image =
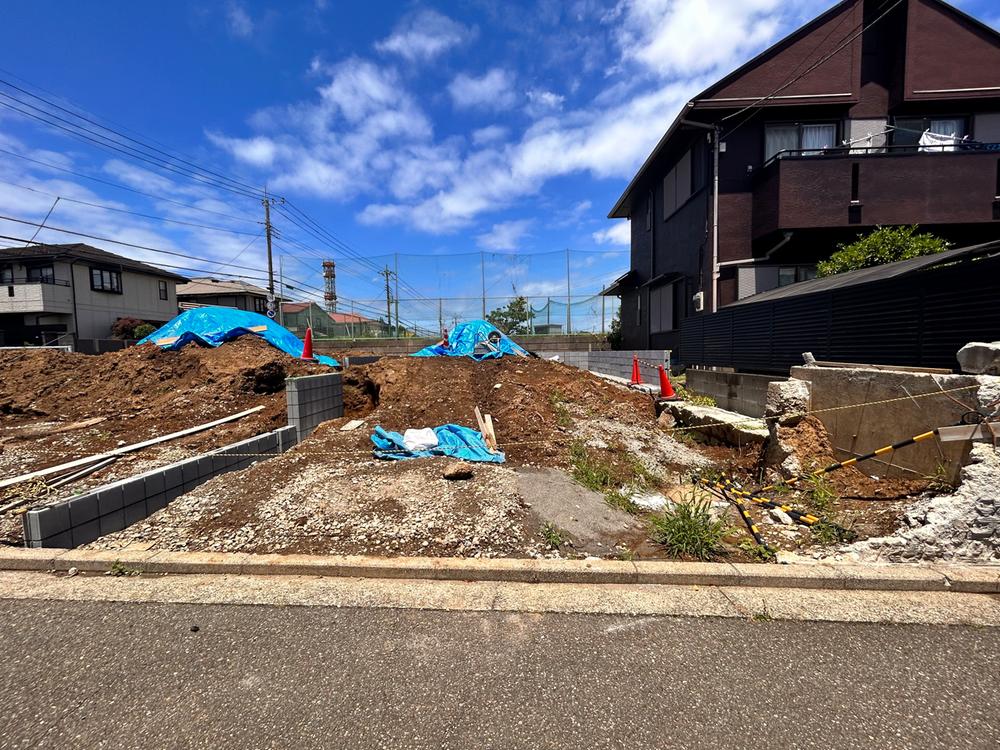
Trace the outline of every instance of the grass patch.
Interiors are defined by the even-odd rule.
[[[566,397],[557,389],[550,394],[550,401],[556,416],[556,422],[558,426],[566,428],[573,426],[573,418],[566,404]]]
[[[802,485],[803,501],[806,506],[813,510],[823,513],[829,512],[833,504],[839,497],[826,477],[822,475],[813,475],[809,474]]]
[[[829,545],[846,542],[853,542],[857,537],[857,533],[848,527],[848,529],[835,522],[827,519],[822,519],[810,527],[811,534],[814,541],[822,545]]]
[[[548,546],[554,549],[558,549],[567,543],[568,539],[560,529],[551,523],[546,523],[540,529],[541,536]]]
[[[584,487],[603,494],[607,503],[612,507],[634,514],[639,512],[640,508],[631,500],[631,490],[657,485],[657,477],[633,454],[626,452],[617,453],[617,461],[613,461],[610,457],[595,451],[590,451],[582,440],[577,440],[570,445],[570,459],[573,479]]]
[[[105,575],[117,577],[128,576],[138,576],[141,572],[139,569],[128,567],[119,560],[115,560]]]
[[[714,518],[710,510],[711,506],[709,500],[695,500],[693,495],[687,502],[678,503],[651,517],[651,528],[650,533],[653,540],[663,546],[671,557],[689,556],[701,560],[708,560],[717,555],[721,548],[722,539],[728,530],[727,524],[720,518]]]
[[[672,383],[676,395],[694,405],[710,407],[718,406],[716,400],[710,396],[699,394],[686,388],[684,385],[675,382]]]
[[[754,559],[763,562],[770,562],[776,560],[776,555],[775,551],[765,545],[759,544],[752,539],[747,538],[738,543],[738,548]]]

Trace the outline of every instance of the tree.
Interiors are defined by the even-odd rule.
[[[135,327],[132,332],[132,337],[136,339],[140,339],[144,338],[155,331],[156,327],[149,323],[143,322]]]
[[[516,296],[506,306],[497,308],[490,312],[487,316],[487,321],[506,334],[511,336],[529,333],[530,327],[529,323],[532,317],[531,309],[527,298],[523,296]]]
[[[620,350],[622,346],[623,340],[621,325],[620,308],[616,312],[610,323],[607,338],[609,344],[613,350]]]
[[[117,338],[124,339],[134,338],[134,330],[137,326],[142,325],[144,321],[131,317],[118,318],[112,325],[111,329],[113,336]]]
[[[947,241],[930,233],[917,233],[918,227],[914,226],[878,227],[867,235],[859,236],[857,240],[848,244],[838,244],[838,250],[826,261],[820,262],[817,266],[817,277],[829,276],[847,271],[860,269],[942,252],[950,246]]]

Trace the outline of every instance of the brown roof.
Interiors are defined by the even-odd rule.
[[[207,277],[192,278],[188,283],[178,285],[177,290],[178,297],[187,296],[211,295],[223,293],[236,294],[246,294],[267,297],[267,290],[252,284],[237,279],[218,279]]]
[[[71,244],[38,244],[25,247],[16,247],[0,248],[0,259],[21,261],[66,260],[73,260],[77,259],[100,265],[118,267],[125,270],[172,279],[178,282],[188,282],[187,278],[176,273],[82,243]]]

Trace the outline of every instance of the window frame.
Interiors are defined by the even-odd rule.
[[[253,296],[253,311],[261,314],[265,314],[267,310],[267,301],[265,298],[257,296]]]
[[[113,294],[123,294],[122,273],[120,269],[115,269],[96,266],[89,267],[90,277],[90,287],[92,291]],[[95,271],[98,275],[99,283],[95,283]],[[105,280],[105,275],[107,275],[107,283]]]
[[[959,138],[966,136],[974,138],[973,128],[974,120],[972,113],[965,112],[948,115],[923,115],[919,114],[907,115],[892,115],[890,125],[893,129],[890,134],[891,138],[891,146],[897,150],[919,150],[919,135],[908,134],[915,139],[914,143],[897,144],[896,133],[897,123],[901,120],[922,120],[923,126],[918,129],[921,133],[931,127],[931,122],[935,120],[961,120],[964,125],[964,133]],[[906,130],[913,130],[911,127]]]
[[[803,126],[825,125],[834,127],[834,144],[828,148],[832,149],[839,148],[843,138],[844,128],[843,120],[832,120],[828,118],[819,118],[811,120],[785,121],[778,120],[765,122],[763,129],[763,152],[764,156],[763,163],[768,163],[776,159],[784,158],[782,154],[788,155],[787,150],[782,150],[772,155],[767,154],[767,132],[769,127],[795,127],[797,132],[797,148],[791,150],[796,152],[794,156],[810,157],[823,155],[823,149],[815,149],[809,154],[802,153],[803,149]]]
[[[158,280],[158,292],[159,300],[164,301],[169,301],[169,288],[167,282],[164,280]]]
[[[677,330],[678,315],[676,315],[677,297],[675,287],[678,281],[672,281],[649,288],[650,301],[649,330],[650,334],[672,332]],[[668,291],[670,296],[668,311],[670,327],[663,327],[662,323],[663,315],[663,300],[658,296]]]
[[[14,268],[13,264],[4,264],[0,266],[0,285],[14,285]]]
[[[31,265],[26,267],[26,281],[29,283],[55,284],[54,264],[49,264],[45,264]]]
[[[699,147],[699,142],[695,142],[681,156],[662,179],[664,222],[670,219],[707,186],[707,171],[704,162],[705,154],[703,149]],[[683,164],[687,177],[688,184],[685,196],[681,199],[677,190],[677,177]],[[673,200],[667,201],[672,194]],[[668,183],[672,189],[668,189]]]

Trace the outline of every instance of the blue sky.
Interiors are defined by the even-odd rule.
[[[558,252],[570,247],[574,294],[592,293],[627,267],[627,225],[604,216],[682,104],[697,91],[833,3],[765,0],[651,0],[540,2],[347,3],[330,0],[187,2],[34,2],[7,7],[0,77],[201,165],[286,197],[354,250],[383,264],[401,252],[400,277],[423,297],[480,295],[478,256],[486,252],[489,294],[565,295],[566,258]],[[216,270],[255,275],[265,266],[262,240],[254,240],[262,208],[251,199],[173,175],[80,141],[0,107],[0,148],[50,164],[45,166],[0,153],[1,213],[38,222],[61,195],[49,224],[245,267],[215,266]],[[278,214],[275,219],[289,276],[321,287],[317,253],[338,259],[340,296],[369,301],[380,297],[376,273]],[[215,231],[73,203],[70,199],[230,230]],[[965,0],[962,9],[995,23],[1000,17],[991,0]],[[67,169],[153,194],[152,199],[53,168]],[[35,228],[0,221],[0,234],[29,237]],[[146,251],[131,252],[162,264],[172,259]],[[72,241],[67,235],[43,231],[43,240]],[[174,265],[213,266],[173,258]],[[2,85],[0,91],[39,104]]]

